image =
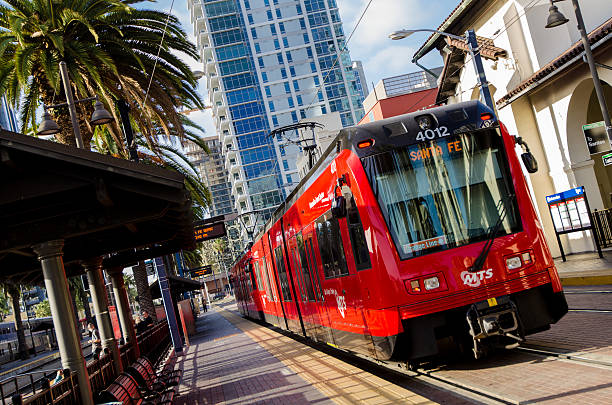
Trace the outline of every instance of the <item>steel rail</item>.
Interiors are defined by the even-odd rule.
[[[539,348],[520,346],[514,350],[549,357],[554,357],[581,363],[586,363],[609,367],[612,368],[612,362],[609,362],[601,360],[593,359],[578,355],[574,355],[570,353],[564,353],[556,351],[544,350]],[[555,349],[553,348],[547,347],[550,349]]]

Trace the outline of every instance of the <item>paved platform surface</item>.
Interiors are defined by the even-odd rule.
[[[275,331],[244,319],[235,313],[219,307],[215,307],[198,318],[198,329],[196,335],[190,339],[191,345],[183,356],[179,357],[177,366],[185,371],[175,404],[384,404],[426,404],[435,402],[287,337]],[[446,403],[457,403],[450,400]]]
[[[569,308],[569,312],[556,324],[551,326],[551,329],[528,337],[527,341],[531,347],[552,348],[559,351],[599,361],[603,361],[612,364],[612,285],[600,285],[598,286],[566,286],[564,289]]]
[[[603,259],[599,257],[597,253],[586,253],[566,255],[567,262],[563,262],[561,258],[555,258],[555,264],[563,285],[591,285],[612,284],[612,251],[608,249],[603,252]]]

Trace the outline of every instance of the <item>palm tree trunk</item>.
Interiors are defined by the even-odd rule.
[[[14,285],[9,285],[8,293],[11,298],[12,307],[15,320],[15,328],[17,336],[18,346],[17,353],[18,351],[18,358],[23,359],[28,359],[28,352],[27,350],[25,333],[21,316],[20,305],[20,292],[18,287]]]
[[[81,297],[81,300],[84,308],[85,316],[87,323],[91,323],[93,318],[92,317],[91,309],[89,303],[88,295],[87,291],[83,290]]]
[[[76,140],[68,107],[60,107],[49,111],[53,118],[57,123],[60,128],[60,133],[54,135],[58,142],[67,145],[76,146]],[[33,71],[34,83],[40,90],[41,99],[45,105],[50,105],[64,103],[67,101],[61,80],[59,84],[60,91],[56,93],[46,80],[45,74],[42,70]],[[93,136],[92,128],[88,124],[88,120],[93,110],[93,106],[87,103],[78,103],[76,106],[77,118],[85,149],[89,150],[91,140]],[[75,102],[79,97],[73,86],[73,94]]]
[[[147,274],[145,263],[141,261],[138,265],[132,268],[137,291],[139,304],[142,311],[147,311],[154,321],[158,321],[157,320],[155,309],[151,295],[148,283]]]
[[[80,337],[82,334],[82,330],[80,322],[80,318],[77,304],[76,299],[76,292],[74,288],[74,287],[69,285],[69,290],[71,297],[70,296],[72,303],[74,312],[77,323],[77,332]]]

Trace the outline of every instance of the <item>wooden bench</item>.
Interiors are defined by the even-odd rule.
[[[174,370],[174,365],[176,360],[167,362],[163,369],[160,373],[156,373],[152,362],[148,358],[144,357],[139,357],[134,364],[138,364],[142,366],[146,371],[155,381],[159,381],[168,386],[177,386],[179,383],[182,376],[182,370]],[[175,354],[170,357],[176,359]]]
[[[148,392],[143,393],[142,387],[140,387],[136,379],[131,375],[127,373],[122,373],[103,391],[98,396],[96,403],[113,402],[120,402],[125,405],[144,405],[171,404],[175,394],[173,389],[171,392]]]

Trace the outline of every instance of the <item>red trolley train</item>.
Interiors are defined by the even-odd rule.
[[[530,196],[515,148],[516,141],[485,105],[472,101],[412,113],[341,130],[334,142],[257,235],[253,243],[232,268],[232,280],[240,312],[246,316],[264,321],[318,341],[383,360],[392,358],[412,360],[435,356],[450,342],[472,351],[478,359],[493,344],[513,348],[528,334],[547,329],[567,312],[566,300]]]

